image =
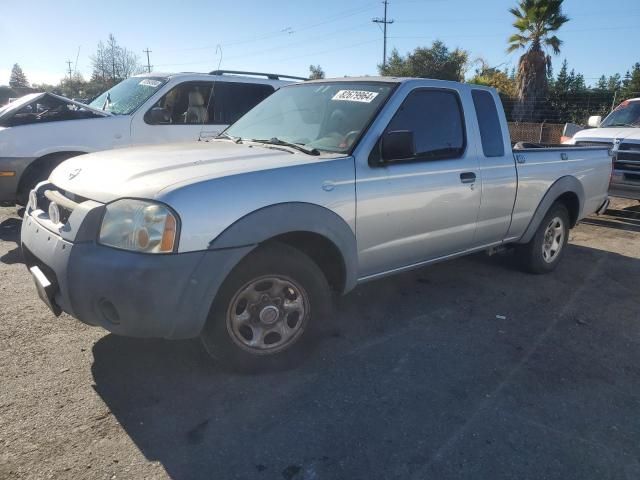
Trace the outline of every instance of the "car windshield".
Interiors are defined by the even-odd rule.
[[[259,104],[226,130],[225,135],[237,139],[293,143],[311,149],[341,153],[347,153],[366,128],[391,91],[393,84],[366,82],[325,82],[301,84],[282,88]]]
[[[126,115],[132,113],[150,97],[167,81],[167,77],[131,77],[119,83],[96,98],[89,105],[94,108],[104,110],[117,115]]]
[[[614,127],[640,127],[640,101],[629,102],[631,101],[625,101],[618,106],[611,114],[607,116],[600,126],[601,128]]]

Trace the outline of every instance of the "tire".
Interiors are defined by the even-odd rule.
[[[548,273],[555,270],[564,255],[568,241],[570,220],[569,213],[565,205],[558,203],[554,203],[551,207],[541,222],[536,232],[530,242],[520,247],[518,253],[522,265],[525,270],[531,273],[538,274]]]
[[[252,372],[286,368],[301,361],[313,336],[314,329],[331,310],[331,295],[328,283],[322,271],[308,256],[296,249],[284,244],[274,243],[259,247],[239,263],[224,282],[214,301],[200,338],[205,348],[211,357],[225,368]]]
[[[18,205],[26,206],[28,200],[30,191],[40,182],[47,179],[55,168],[61,163],[68,159],[82,154],[82,152],[66,152],[68,153],[53,154],[37,159],[27,169],[20,180],[18,191],[16,197],[16,201]]]

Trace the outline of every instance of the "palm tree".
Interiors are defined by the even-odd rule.
[[[508,53],[523,49],[527,51],[519,58],[518,75],[518,102],[514,110],[514,117],[519,121],[537,119],[536,102],[545,98],[547,93],[547,69],[551,64],[551,57],[546,51],[549,46],[554,54],[559,54],[562,41],[554,33],[570,19],[562,13],[562,6],[563,0],[520,0],[517,7],[509,10],[515,17],[513,25],[519,32],[509,37],[509,44]]]

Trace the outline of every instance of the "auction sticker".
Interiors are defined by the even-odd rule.
[[[363,91],[357,90],[339,90],[332,98],[332,100],[337,101],[350,101],[355,102],[370,103],[378,96],[378,92]]]
[[[156,80],[149,79],[145,79],[141,81],[140,80],[139,85],[153,87],[158,87],[161,83],[160,81]]]

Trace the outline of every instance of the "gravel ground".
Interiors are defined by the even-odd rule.
[[[82,324],[65,315],[55,319],[38,299],[17,247],[20,223],[14,209],[0,208],[0,478],[59,478],[362,479],[640,479],[640,342],[640,208],[636,202],[616,201],[605,216],[586,219],[571,235],[571,245],[560,268],[549,276],[533,276],[518,272],[511,257],[476,255],[363,285],[340,302],[306,362],[287,371],[258,375],[241,375],[220,371],[205,355],[197,341],[168,342],[125,339]]]

